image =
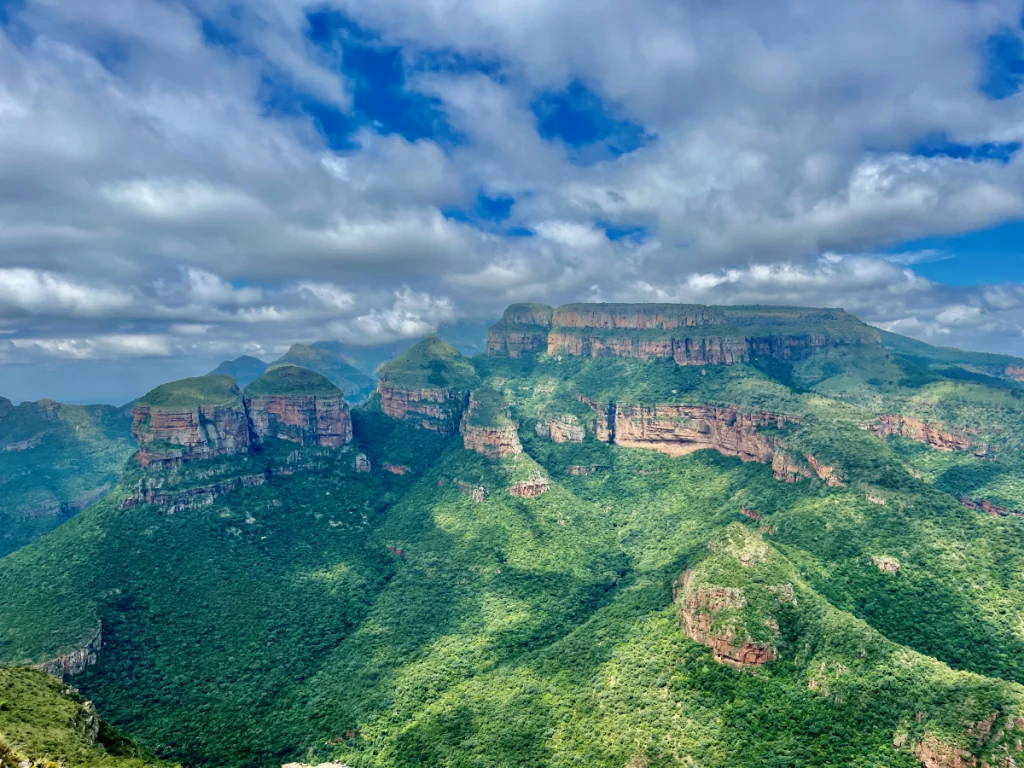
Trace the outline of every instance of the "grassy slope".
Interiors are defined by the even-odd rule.
[[[42,673],[18,668],[0,667],[0,765],[8,766],[5,760],[28,760],[41,765],[59,764],[68,768],[140,768],[160,765],[159,761],[144,755],[140,750],[100,720],[98,738],[94,741],[91,736],[96,715],[75,692],[51,677]]]
[[[136,405],[170,408],[193,408],[202,405],[229,405],[241,403],[241,393],[234,379],[228,376],[210,375],[206,376],[187,378],[159,386],[137,400]]]
[[[246,387],[243,393],[248,397],[255,397],[271,395],[316,395],[323,396],[340,395],[342,391],[326,377],[311,370],[294,365],[278,365],[265,373]]]
[[[470,361],[449,344],[437,337],[430,337],[419,343],[393,361],[382,367],[380,377],[382,383],[407,388],[425,388],[469,390],[479,385],[479,379]]]
[[[110,406],[72,406],[47,402],[29,403],[6,409],[6,416],[0,416],[0,557],[47,533],[116,482],[123,464],[135,449],[130,432],[131,418],[124,410]]]

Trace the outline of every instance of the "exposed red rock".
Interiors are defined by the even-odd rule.
[[[352,423],[350,414],[341,392],[336,395],[272,395],[246,398],[245,404],[251,426],[253,441],[259,443],[269,438],[274,438],[297,443],[304,446],[316,446],[338,448],[352,441]]]
[[[402,465],[397,465],[390,463],[383,463],[383,469],[391,474],[400,475],[405,475],[412,471],[410,467]]]
[[[972,510],[983,511],[994,517],[1006,517],[1011,516],[1020,517],[1024,517],[1024,512],[1013,510],[996,505],[986,500],[982,500],[978,501],[967,498],[960,499],[962,505]]]
[[[758,521],[762,519],[762,515],[744,504],[740,508],[740,513],[745,516],[753,520],[758,520]]]
[[[929,734],[914,748],[913,753],[921,762],[923,768],[976,768],[978,764],[976,758],[968,751],[947,743],[936,737]]]
[[[222,479],[213,480],[220,473],[212,473],[210,477],[198,477],[198,481],[211,480],[187,487],[178,487],[170,483],[166,475],[147,476],[139,481],[131,493],[121,501],[121,510],[146,505],[158,506],[168,514],[210,506],[219,497],[246,487],[257,487],[263,485],[267,479],[264,474],[249,474],[221,477]]]
[[[813,456],[809,454],[805,454],[805,459],[821,480],[824,480],[828,486],[835,488],[846,486],[836,468],[825,464],[819,461]]]
[[[732,630],[714,629],[715,615],[724,610],[739,610],[747,605],[742,589],[704,586],[692,589],[690,584],[691,572],[685,571],[675,586],[675,601],[679,609],[688,637],[712,649],[716,661],[738,667],[763,665],[776,659],[775,653],[769,645],[751,641],[745,637],[738,637]]]
[[[523,453],[516,425],[510,421],[504,424],[495,426],[481,426],[473,424],[473,413],[478,404],[471,393],[468,407],[463,417],[460,427],[465,449],[474,451],[491,459],[499,459]]]
[[[585,438],[586,432],[584,427],[576,416],[572,414],[562,414],[545,417],[539,420],[535,430],[538,436],[549,439],[556,443],[582,443]]]
[[[133,433],[139,445],[137,459],[142,466],[173,466],[185,461],[237,454],[248,453],[250,446],[250,436],[247,415],[241,402],[236,405],[206,405],[190,408],[174,408],[137,405],[133,408]]]
[[[98,659],[98,654],[103,645],[102,622],[97,622],[96,631],[90,639],[82,648],[74,650],[48,661],[32,665],[32,668],[49,674],[63,681],[68,677],[81,673],[88,667],[94,665]]]
[[[1024,381],[1024,367],[1014,366],[1008,366],[1005,371],[1005,375],[1018,381]]]
[[[389,417],[417,422],[421,426],[444,435],[454,435],[458,430],[461,417],[466,405],[466,394],[456,389],[405,388],[386,385],[382,381],[378,386],[382,409]]]
[[[544,478],[538,477],[530,480],[517,482],[510,489],[510,494],[515,497],[530,498],[538,497],[547,491],[549,487],[549,482]]]
[[[925,443],[938,450],[947,451],[970,450],[976,443],[964,430],[948,430],[939,424],[930,424],[922,419],[894,414],[884,414],[879,417],[879,421],[869,427],[870,431],[878,437],[901,436],[919,442]]]

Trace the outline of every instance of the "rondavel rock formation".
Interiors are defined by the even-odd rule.
[[[454,388],[432,388],[412,387],[408,388],[389,384],[382,379],[378,385],[381,407],[385,414],[393,418],[413,421],[425,428],[450,437],[458,432],[461,417],[468,404],[468,393]]]
[[[500,322],[488,331],[487,353],[517,357],[525,354],[545,352],[551,355],[615,356],[647,360],[670,359],[681,365],[732,364],[764,357],[783,359],[797,358],[811,350],[847,345],[880,344],[879,333],[841,310],[731,308],[696,305],[657,305],[571,304],[556,308],[535,304],[510,305]]]
[[[340,391],[335,395],[271,395],[246,397],[244,401],[249,420],[251,436],[254,442],[261,443],[270,438],[293,442],[305,446],[315,446],[337,448],[349,444],[352,439],[352,420],[343,395]]]

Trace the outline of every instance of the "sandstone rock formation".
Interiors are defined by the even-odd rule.
[[[994,517],[1006,517],[1010,516],[1019,517],[1024,517],[1024,512],[1003,507],[994,504],[986,500],[975,500],[967,498],[960,499],[962,505],[972,510],[983,511]]]
[[[168,514],[204,508],[212,505],[217,498],[244,488],[264,485],[267,479],[266,474],[241,474],[221,478],[208,482],[202,482],[207,478],[196,478],[201,482],[181,488],[168,482],[166,475],[149,476],[138,481],[133,491],[122,500],[120,509],[128,509],[144,505],[153,505],[159,507]],[[280,474],[291,474],[286,469]]]
[[[461,417],[468,403],[468,393],[456,389],[408,388],[388,385],[382,381],[377,385],[381,398],[381,408],[389,417],[416,422],[420,426],[447,436],[454,435],[458,430]]]
[[[356,455],[354,462],[354,468],[357,473],[368,473],[372,471],[371,463],[368,457],[365,453],[360,453]]]
[[[741,611],[748,605],[742,589],[704,586],[691,588],[692,571],[685,571],[677,583],[674,594],[688,637],[712,649],[715,661],[734,666],[751,666],[762,665],[775,660],[776,655],[770,644],[751,640],[742,627],[730,624],[722,625],[716,620],[721,613]],[[778,627],[774,626],[774,634],[778,634]]]
[[[61,680],[83,672],[87,667],[96,664],[103,643],[102,630],[102,623],[98,621],[96,631],[90,639],[82,648],[74,650],[48,661],[33,665],[32,668],[49,674]]]
[[[560,414],[543,417],[537,421],[535,430],[537,435],[557,443],[582,443],[586,437],[586,432],[578,417],[572,414]]]
[[[878,437],[900,436],[929,445],[934,448],[945,452],[970,450],[976,443],[964,430],[948,430],[938,424],[930,424],[921,419],[894,414],[884,414],[879,417],[879,421],[869,427],[870,431]]]
[[[895,573],[900,571],[901,567],[900,561],[895,557],[883,555],[871,555],[871,562],[881,571],[889,573]]]
[[[1024,367],[1018,366],[1008,366],[1005,370],[1005,375],[1008,377],[1018,381],[1024,381]]]
[[[515,497],[528,498],[533,498],[541,496],[549,489],[550,485],[547,479],[539,476],[527,480],[518,482],[512,485],[510,489],[510,494]]]
[[[136,459],[144,467],[170,467],[186,461],[211,458],[249,452],[250,436],[247,416],[241,400],[237,404],[215,405],[200,405],[192,407],[162,407],[146,405],[134,405],[132,431],[140,448]]]
[[[470,397],[469,403],[460,426],[465,449],[474,451],[491,459],[498,459],[521,454],[523,449],[520,442],[516,425],[503,410],[504,406],[499,403],[481,402],[481,393],[473,393]],[[492,412],[483,417],[482,412],[485,409]],[[488,393],[495,400],[498,396]]]
[[[338,448],[352,441],[352,422],[348,407],[340,390],[336,395],[275,395],[246,397],[245,402],[254,443],[261,443],[270,438],[274,438],[297,443],[304,446],[316,446]]]
[[[968,751],[945,742],[937,737],[928,735],[914,748],[913,753],[921,763],[924,768],[975,768],[978,764],[976,758]]]
[[[682,365],[731,364],[762,357],[790,359],[818,349],[849,344],[880,344],[879,334],[840,310],[777,309],[773,311],[691,305],[649,304],[572,304],[552,309],[541,305],[511,305],[500,322],[488,331],[487,353],[514,357],[536,352],[594,357],[608,355],[648,360],[670,359]]]

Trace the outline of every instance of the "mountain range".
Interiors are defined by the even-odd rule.
[[[0,559],[0,664],[0,700],[13,699],[17,730],[0,702],[0,747],[29,760],[56,759],[69,766],[158,759],[190,766],[276,766],[288,763],[364,766],[892,766],[906,768],[1005,768],[1024,763],[1024,360],[934,347],[873,329],[842,310],[752,306],[523,304],[510,306],[468,356],[440,338],[361,355],[333,342],[297,348],[272,366],[241,357],[207,375],[164,384],[122,411],[110,410],[109,463],[67,470],[65,484],[110,491],[44,537]],[[52,432],[62,451],[93,452],[81,428]],[[112,725],[81,728],[76,714],[88,699]],[[80,693],[66,693],[45,675],[71,681]],[[0,410],[0,431],[18,409]]]

